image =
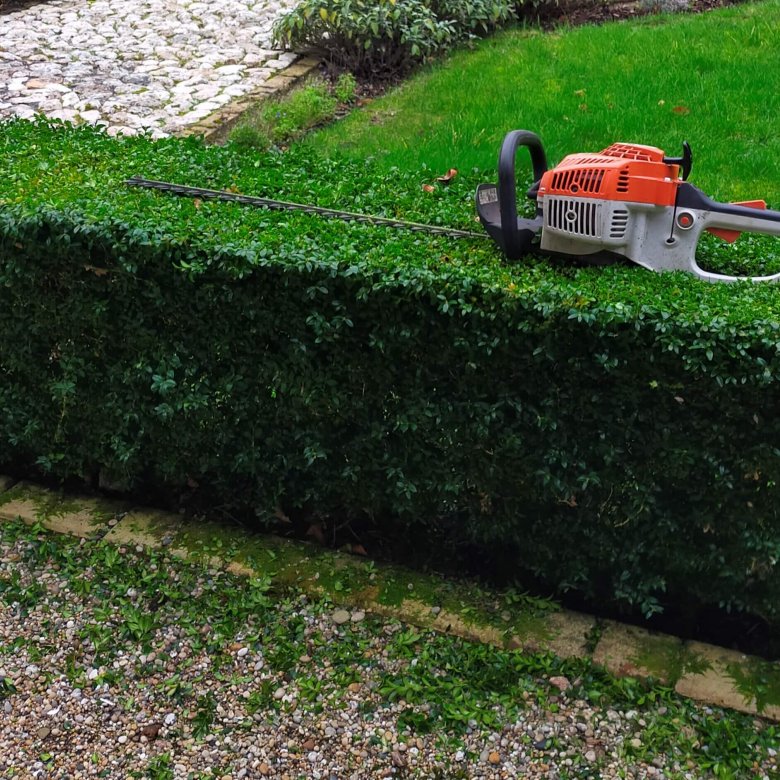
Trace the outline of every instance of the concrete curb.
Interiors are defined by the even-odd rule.
[[[281,95],[288,91],[296,84],[317,71],[321,61],[311,57],[301,57],[290,65],[279,71],[262,85],[220,108],[208,116],[178,133],[179,137],[202,136],[207,143],[214,143],[226,139],[229,132],[238,122],[243,114],[258,103],[272,96]]]
[[[272,537],[261,537],[213,523],[187,524],[179,515],[131,506],[126,502],[60,494],[37,485],[0,475],[0,522],[19,519],[55,532],[117,544],[166,549],[177,557],[242,576],[268,576],[278,587],[295,587],[313,596],[326,596],[335,603],[362,609],[417,626],[504,648],[533,652],[549,652],[561,658],[589,658],[615,675],[654,679],[674,688],[678,694],[710,705],[728,708],[780,722],[780,664],[699,642],[685,643],[678,638],[611,621],[601,623],[591,616],[564,610],[540,613],[490,595],[489,599],[473,585],[455,586],[437,578],[387,566],[378,567],[357,556],[322,550],[311,545]]]

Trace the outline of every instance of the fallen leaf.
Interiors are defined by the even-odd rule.
[[[423,191],[428,192],[433,192],[435,191],[435,187],[433,185],[427,184],[423,184],[422,187]]]
[[[367,552],[363,545],[357,544],[350,544],[350,552],[353,554],[363,556],[367,556]]]
[[[202,200],[198,198],[193,198],[193,202],[195,209],[200,209],[202,205]]]
[[[436,181],[440,182],[444,184],[448,184],[452,179],[456,177],[458,173],[457,169],[451,168],[444,174],[436,178]]]
[[[679,105],[672,109],[673,113],[680,115],[685,115],[690,113],[690,109],[683,105]]]

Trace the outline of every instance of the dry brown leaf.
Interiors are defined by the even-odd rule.
[[[427,184],[423,184],[422,187],[423,191],[428,192],[433,192],[435,191],[435,187],[433,185]]]
[[[451,167],[446,173],[436,178],[436,182],[440,182],[446,185],[456,177],[458,173],[457,169]]]

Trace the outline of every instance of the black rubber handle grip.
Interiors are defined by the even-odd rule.
[[[515,130],[506,135],[500,151],[498,165],[498,189],[501,223],[504,240],[504,250],[508,257],[515,258],[522,256],[527,249],[528,239],[524,232],[519,230],[516,191],[516,180],[515,171],[517,150],[521,146],[527,147],[530,153],[535,184],[547,170],[547,162],[541,139],[534,133],[524,130]]]
[[[692,151],[690,145],[687,141],[683,141],[683,153],[681,157],[664,157],[663,162],[667,164],[678,164],[681,168],[681,177],[683,181],[687,180],[691,170],[693,162]]]

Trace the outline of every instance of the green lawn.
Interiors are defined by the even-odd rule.
[[[542,136],[551,164],[572,151],[598,151],[615,140],[653,144],[677,155],[685,138],[692,144],[695,161],[691,181],[721,201],[761,197],[780,208],[780,59],[780,1],[770,0],[699,15],[652,17],[643,20],[546,32],[523,28],[499,34],[428,68],[394,91],[305,141],[330,152],[341,151],[354,158],[376,157],[383,166],[395,166],[408,171],[427,165],[438,173],[449,169],[494,171],[500,142],[507,131],[517,128],[531,129]]]

